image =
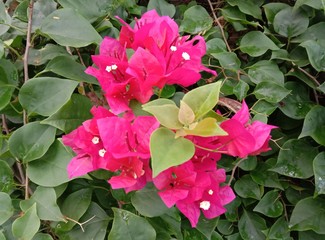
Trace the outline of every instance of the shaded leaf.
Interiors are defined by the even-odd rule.
[[[325,71],[325,40],[323,39],[321,40],[316,41],[314,40],[307,40],[299,45],[307,49],[308,58],[312,66],[318,71]]]
[[[235,191],[240,197],[245,198],[251,198],[259,200],[261,199],[262,193],[260,188],[252,179],[250,175],[245,175],[243,176],[235,182],[234,189]]]
[[[244,210],[244,212],[240,219],[238,223],[239,232],[241,236],[244,240],[252,240],[250,239],[259,240],[264,240],[265,236],[262,232],[263,229],[264,231],[267,227],[266,226],[265,220],[256,214]]]
[[[219,225],[219,218],[209,219],[207,219],[201,216],[199,219],[198,223],[196,227],[197,230],[205,236],[207,240],[208,240],[212,239],[212,235],[214,230],[215,230],[216,226]]]
[[[0,110],[1,110],[7,106],[11,100],[13,92],[14,92],[15,88],[18,84],[18,72],[15,66],[9,61],[4,59],[0,59],[0,100],[1,98],[0,105]]]
[[[14,175],[12,170],[6,161],[0,160],[0,192],[10,193],[12,190],[14,186]],[[0,150],[1,148],[1,143],[0,145]]]
[[[0,226],[4,223],[12,216],[14,212],[14,208],[13,207],[11,198],[7,193],[1,192],[0,193]]]
[[[262,82],[268,82],[275,83],[282,86],[284,85],[284,76],[282,72],[280,70],[277,64],[273,61],[270,61],[262,60],[249,67],[248,71],[248,75],[250,79],[253,83],[258,84]]]
[[[283,211],[283,206],[280,200],[279,199],[279,191],[275,190],[274,190],[266,193],[253,210],[253,211],[261,213],[266,216],[274,218],[281,216]]]
[[[173,4],[169,4],[167,1],[163,0],[150,0],[147,7],[147,10],[150,10],[155,9],[160,16],[168,16],[172,18],[174,15],[176,11],[176,9],[174,5]]]
[[[261,4],[262,6],[263,1],[251,0],[242,1],[240,0],[228,0],[227,2],[232,6],[238,6],[239,10],[244,13],[253,16],[254,18],[261,19],[262,19],[262,13],[260,7]]]
[[[275,103],[279,102],[288,95],[291,91],[282,86],[272,82],[260,82],[256,87],[254,91],[254,95],[259,99],[263,99],[271,103]]]
[[[279,218],[278,218],[276,222],[272,225],[267,235],[268,239],[269,239],[276,240],[274,239],[281,240],[287,240],[292,239],[290,236],[290,232],[289,228],[288,223],[284,216]],[[306,240],[305,238],[304,240]]]
[[[318,194],[325,194],[325,152],[320,152],[315,158],[313,162],[313,166],[315,181],[315,192]]]

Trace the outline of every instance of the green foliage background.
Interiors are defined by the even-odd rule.
[[[152,0],[148,1],[118,0],[9,0],[0,3],[0,110],[1,118],[0,157],[0,239],[48,240],[53,239],[142,239],[225,239],[229,240],[250,239],[324,239],[325,231],[325,109],[324,104],[325,82],[325,0],[271,1],[264,0],[178,1]],[[227,206],[228,212],[217,219],[209,220],[201,219],[196,229],[192,229],[186,219],[174,208],[166,208],[150,184],[144,190],[127,194],[118,190],[112,191],[106,181],[111,175],[104,171],[93,172],[86,177],[69,181],[65,168],[74,154],[59,141],[62,134],[70,132],[90,117],[89,110],[93,104],[101,104],[102,100],[97,80],[83,72],[91,63],[90,55],[96,52],[103,36],[117,37],[121,26],[114,16],[118,16],[130,22],[148,9],[156,9],[158,13],[172,17],[177,21],[183,34],[201,34],[207,40],[207,53],[203,63],[219,72],[217,79],[208,79],[204,75],[199,85],[218,80],[222,80],[221,97],[218,107],[224,112],[237,109],[239,101],[246,100],[255,119],[279,126],[272,134],[272,150],[262,156],[239,159],[224,156],[218,164],[226,169],[237,197],[235,201]],[[169,98],[181,89],[171,88],[163,90],[164,97]]]

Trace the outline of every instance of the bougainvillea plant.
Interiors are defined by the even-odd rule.
[[[211,83],[194,89],[184,94],[181,99],[176,100],[163,98],[153,99],[154,91],[161,91],[165,86],[174,84],[186,87],[193,85],[201,78],[200,71],[204,70],[216,75],[214,71],[208,69],[202,65],[201,59],[206,53],[205,40],[200,36],[180,36],[178,26],[174,20],[167,16],[160,16],[154,9],[143,14],[140,19],[135,19],[134,29],[120,19],[123,24],[118,40],[107,36],[100,45],[99,55],[93,55],[92,59],[96,66],[87,68],[85,72],[97,77],[110,109],[100,106],[91,108],[93,118],[86,121],[78,128],[62,138],[64,144],[72,148],[76,155],[69,164],[67,169],[70,178],[82,176],[92,171],[102,169],[114,172],[114,176],[107,180],[113,189],[124,189],[126,193],[144,188],[147,183],[153,182],[159,196],[168,208],[175,205],[189,220],[193,228],[197,226],[201,211],[207,219],[218,217],[226,211],[224,206],[236,198],[230,186],[224,184],[226,178],[225,171],[216,165],[222,154],[245,158],[250,155],[256,155],[269,150],[270,133],[274,126],[258,121],[251,122],[247,105],[244,101],[240,110],[229,119],[224,118],[215,108],[218,102],[221,82]],[[153,114],[147,116],[139,115],[129,106],[132,99],[141,104],[144,111]]]

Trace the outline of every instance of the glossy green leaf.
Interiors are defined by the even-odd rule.
[[[20,102],[25,109],[30,113],[37,113],[44,116],[49,116],[56,112],[69,100],[74,90],[78,84],[77,82],[65,79],[45,77],[42,77],[31,79],[23,85],[19,93],[19,98]]]
[[[82,217],[89,207],[91,201],[92,191],[90,188],[86,188],[79,190],[72,193],[65,198],[62,204],[61,210],[63,214],[71,219],[75,220],[73,221],[69,221],[66,223],[61,222],[57,225],[57,229],[60,231],[67,231],[71,230],[76,223],[75,221],[77,221]]]
[[[313,40],[307,40],[299,45],[307,49],[308,58],[312,66],[318,71],[325,71],[325,40],[323,39],[317,41]]]
[[[240,50],[245,53],[249,54],[250,56],[257,57],[262,55],[268,50],[278,50],[279,48],[280,47],[276,46],[274,42],[270,39],[263,33],[259,31],[251,31],[244,35],[240,42]]]
[[[43,156],[47,151],[54,141],[55,137],[56,130],[53,126],[43,125],[38,122],[31,122],[16,130],[11,136],[9,140],[9,147],[10,151],[17,159],[21,160],[25,163],[35,160]]]
[[[306,115],[313,106],[314,104],[310,99],[309,95],[308,90],[305,86],[297,82],[289,81],[291,82],[286,82],[285,87],[286,89],[291,90],[291,92],[288,96],[283,99],[279,105],[279,109],[286,115],[291,118],[296,119],[304,119]]]
[[[212,53],[211,55],[218,60],[220,64],[223,68],[235,71],[239,70],[240,68],[241,63],[236,54],[232,52],[222,52],[218,53]]]
[[[191,7],[185,11],[183,20],[182,21],[180,25],[180,29],[178,29],[182,32],[186,32],[192,34],[197,34],[203,31],[205,31],[211,28],[213,23],[213,19],[210,16],[206,9],[199,5],[197,5]]]
[[[184,95],[183,100],[190,108],[194,111],[196,119],[198,119],[202,117],[215,107],[218,102],[219,98],[219,94],[221,85],[221,81],[205,85],[194,89]]]
[[[313,162],[313,168],[315,180],[315,192],[318,194],[325,194],[325,152],[320,152],[315,158]]]
[[[15,184],[14,181],[14,176],[13,171],[7,163],[6,161],[0,160],[0,192],[10,193],[12,190]],[[0,148],[1,150],[1,145]]]
[[[15,220],[12,225],[12,232],[14,236],[16,239],[27,240],[31,240],[36,233],[38,232],[40,225],[40,220],[37,215],[36,203],[31,207],[20,217]]]
[[[233,93],[235,94],[239,101],[242,101],[247,95],[248,90],[249,92],[249,86],[246,82],[242,81],[239,81],[235,87],[233,89]]]
[[[297,10],[293,10],[293,8],[284,8],[275,15],[273,24],[274,26],[274,30],[281,35],[290,38],[297,36],[303,33],[307,30],[309,23],[309,19],[305,12],[299,9]]]
[[[74,227],[71,231],[63,233],[63,234],[59,236],[62,236],[62,239],[71,239],[94,240],[103,240],[108,238],[105,238],[108,224],[110,220],[110,218],[106,213],[97,203],[93,202],[91,202],[89,207],[85,213],[79,221],[83,223],[83,230],[79,227]]]
[[[284,85],[284,76],[277,64],[273,61],[270,61],[262,60],[249,67],[248,71],[248,75],[250,79],[253,83],[258,84],[262,82],[268,82],[275,83],[282,86]]]
[[[135,192],[131,199],[131,201],[136,210],[142,215],[148,217],[154,217],[159,216],[165,213],[169,210],[162,200],[161,199],[156,188],[151,184],[146,184],[148,185],[144,188],[140,190]]]
[[[325,39],[325,22],[319,22],[311,26],[303,33],[292,40],[292,42],[302,43],[303,42],[310,40],[318,41],[319,40]]]
[[[278,218],[276,222],[272,225],[267,235],[268,240],[269,239],[276,240],[289,240],[293,238],[290,238],[290,232],[289,228],[288,223],[285,217],[284,216],[279,218]],[[305,238],[304,240],[306,240]]]
[[[262,13],[260,7],[262,5],[263,1],[259,0],[260,1],[252,0],[248,0],[244,1],[238,0],[228,0],[227,2],[232,6],[238,6],[239,10],[244,13],[258,19],[262,19]]]
[[[317,233],[321,234],[325,234],[325,204],[324,199],[319,197],[315,198],[309,197],[298,202],[294,208],[290,218],[290,230],[297,231],[301,231],[312,230]]]
[[[39,159],[35,161],[29,162],[27,169],[27,173],[30,179],[35,183],[41,186],[49,187],[53,187],[58,186],[64,183],[69,181],[67,172],[66,168],[73,156],[63,145],[60,141],[56,140],[45,155]]]
[[[275,190],[274,190],[266,193],[253,210],[253,211],[261,213],[266,216],[274,218],[281,216],[283,211],[283,206],[280,200],[279,199],[280,195],[279,191]]]
[[[250,175],[245,175],[236,181],[234,188],[235,191],[240,197],[245,198],[251,198],[259,200],[261,199],[263,193],[262,192],[260,188],[252,179]]]
[[[113,208],[114,215],[114,219],[112,228],[108,236],[108,240],[144,240],[142,239],[151,240],[156,240],[156,233],[153,227],[149,224],[147,220],[132,213],[128,211],[121,209]]]
[[[57,56],[48,63],[44,71],[50,71],[55,73],[68,79],[74,80],[80,82],[85,82],[98,85],[98,81],[92,76],[87,74],[84,72],[86,68],[82,65],[74,61],[71,57],[65,56]]]
[[[254,95],[259,99],[263,99],[271,103],[275,103],[279,102],[289,94],[290,94],[291,91],[282,86],[272,82],[262,82],[258,83],[254,91]]]
[[[92,5],[91,3],[90,5],[88,0],[58,0],[58,1],[64,8],[68,8],[76,10],[78,13],[91,22],[93,22],[100,17],[102,17],[106,15],[110,15],[112,10],[113,10],[119,6],[118,1],[110,0],[92,0]]]
[[[262,232],[263,229],[264,231],[267,227],[266,226],[265,220],[256,214],[244,210],[244,212],[240,219],[238,223],[239,232],[241,236],[244,240],[252,240],[250,239],[259,240],[264,240],[265,236]]]
[[[162,0],[150,0],[147,7],[147,10],[150,10],[155,9],[160,16],[168,16],[172,18],[174,15],[176,11],[176,9],[174,5],[167,2],[168,1]]]
[[[176,88],[175,85],[165,85],[158,94],[156,92],[156,95],[158,95],[158,97],[163,98],[169,98],[173,97],[176,92]]]
[[[64,56],[72,59],[76,57],[71,56],[64,47],[58,45],[50,44],[46,44],[45,46],[39,49],[37,49],[31,48],[28,57],[28,62],[32,65],[38,66],[42,65],[50,60],[51,60],[59,56]]]
[[[66,221],[60,210],[60,209],[56,202],[57,198],[55,191],[53,188],[48,188],[40,186],[38,186],[33,194],[30,199],[26,200],[20,202],[21,209],[26,212],[30,207],[36,203],[37,214],[41,220],[56,221]]]
[[[10,28],[10,26],[7,26],[11,24],[12,20],[9,14],[3,1],[1,1],[0,4],[0,23],[6,23],[4,24],[0,24],[0,36],[7,32]]]
[[[318,152],[317,148],[313,147],[306,141],[302,139],[289,139],[283,146],[279,153],[277,162],[275,166],[272,170],[282,175],[295,178],[305,179],[311,177],[313,174],[313,161],[316,156]]]
[[[92,114],[91,116],[90,111],[92,105],[90,101],[87,97],[77,94],[73,94],[68,102],[60,109],[55,113],[41,122],[43,124],[47,124],[57,128],[67,133],[68,133],[75,129],[80,125],[86,120],[92,118]]]
[[[18,72],[15,66],[9,61],[4,59],[0,59],[0,100],[1,98],[0,105],[0,110],[1,110],[6,107],[9,103],[11,99],[16,86],[18,85]]]
[[[11,198],[7,193],[1,192],[0,193],[0,226],[4,223],[12,216],[14,212],[14,208],[13,207]]]
[[[310,136],[318,143],[322,145],[325,145],[325,107],[319,105],[314,107],[307,113],[307,114],[305,118],[302,130],[300,136],[299,134],[299,138],[304,138],[302,137]]]
[[[194,144],[190,140],[183,138],[179,138],[175,139],[175,133],[168,129],[164,128],[159,128],[152,133],[150,140],[150,149],[152,162],[153,177],[155,177],[161,172],[173,166],[179,165],[187,161],[194,155],[195,149]]]
[[[48,16],[44,19],[40,28],[40,31],[51,38],[59,44],[63,46],[70,46],[78,48],[83,47],[89,45],[93,43],[99,44],[102,39],[101,37],[87,20],[75,11],[72,9],[66,8],[68,9],[60,9],[55,11]]]

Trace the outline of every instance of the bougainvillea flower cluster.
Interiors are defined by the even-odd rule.
[[[113,189],[124,189],[126,193],[142,189],[148,182],[152,182],[156,188],[158,194],[167,207],[176,206],[189,220],[193,228],[197,225],[201,212],[208,219],[214,218],[222,214],[226,211],[224,206],[236,198],[230,186],[224,184],[226,177],[225,170],[217,168],[217,162],[223,154],[244,158],[250,155],[255,155],[269,150],[268,143],[270,139],[270,132],[274,127],[258,121],[250,122],[249,109],[244,101],[240,110],[230,119],[224,121],[219,125],[228,135],[206,137],[189,135],[185,137],[196,145],[194,155],[184,163],[173,166],[152,177],[150,139],[153,132],[161,126],[154,116],[137,116],[133,114],[130,105],[132,99],[142,104],[147,103],[153,95],[155,89],[161,89],[165,86],[174,84],[186,87],[194,84],[201,78],[200,71],[206,71],[215,75],[216,73],[202,65],[201,58],[206,54],[206,48],[204,40],[201,36],[180,36],[177,24],[170,17],[164,16],[160,17],[154,9],[144,14],[140,19],[136,19],[133,28],[120,19],[122,26],[119,39],[105,38],[100,46],[99,55],[91,56],[95,66],[87,68],[86,72],[97,77],[110,109],[101,106],[93,107],[91,111],[93,118],[86,121],[76,129],[62,138],[64,144],[72,148],[76,155],[68,165],[68,173],[70,178],[78,177],[99,169],[104,169],[115,173],[108,181]]]

